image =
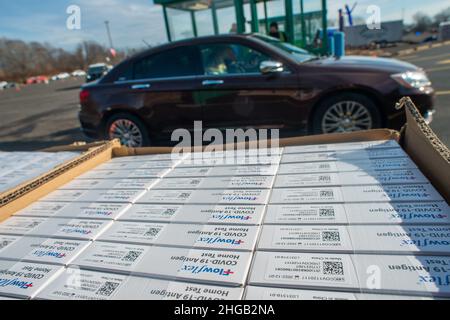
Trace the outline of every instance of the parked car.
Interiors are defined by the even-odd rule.
[[[119,138],[125,144],[131,146],[147,145],[160,138],[167,137],[177,128],[193,129],[194,120],[202,120],[203,128],[259,128],[264,127],[299,130],[306,134],[344,132],[385,127],[398,129],[405,121],[403,110],[397,110],[395,106],[401,97],[410,96],[427,119],[432,120],[434,92],[425,72],[412,64],[392,59],[350,56],[340,58],[328,57],[320,58],[296,47],[262,35],[223,35],[198,38],[174,42],[150,49],[124,61],[96,83],[83,85],[80,95],[81,110],[79,116],[82,129],[86,135],[95,138]]]
[[[70,74],[74,77],[84,77],[86,76],[86,72],[82,70],[76,70],[74,71]]]
[[[89,82],[94,81],[102,77],[108,73],[112,68],[108,65],[104,63],[98,63],[89,66],[88,69],[86,77],[86,82]]]
[[[4,81],[0,81],[0,90],[6,89],[6,88],[8,84],[8,82]]]
[[[42,76],[42,75],[40,76],[36,76],[27,78],[26,82],[24,83],[29,84],[39,84],[43,83],[48,84],[49,82],[49,78],[46,76]]]

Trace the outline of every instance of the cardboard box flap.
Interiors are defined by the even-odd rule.
[[[449,204],[450,202],[450,151],[435,134],[427,124],[414,104],[409,97],[404,97],[399,103],[399,108],[405,108],[407,122],[402,132],[401,142],[404,149],[441,194]]]

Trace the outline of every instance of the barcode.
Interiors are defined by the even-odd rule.
[[[110,282],[108,281],[103,284],[103,285],[96,293],[96,294],[104,296],[110,296],[116,289],[119,285],[119,283],[115,282]]]
[[[141,252],[133,251],[129,251],[122,259],[122,261],[132,262],[136,261],[136,260],[141,254]]]
[[[322,217],[334,217],[335,215],[334,208],[320,208],[319,211],[319,216]]]
[[[324,274],[333,275],[344,275],[343,264],[342,262],[336,262],[328,261],[324,261],[323,264],[323,272]]]
[[[333,191],[331,190],[323,190],[321,191],[320,192],[320,197],[333,197],[334,195]]]
[[[329,169],[330,167],[330,165],[328,164],[320,164],[319,167],[319,169]]]
[[[161,228],[156,227],[152,227],[150,228],[145,232],[144,236],[147,237],[155,237],[161,230]]]
[[[322,241],[328,241],[333,242],[340,241],[340,235],[338,231],[326,231],[322,232]]]

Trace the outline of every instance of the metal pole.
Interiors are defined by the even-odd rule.
[[[213,24],[214,34],[217,35],[219,34],[218,22],[217,17],[216,7],[215,0],[213,0],[212,3],[211,10],[212,14]]]
[[[328,48],[327,25],[327,2],[326,0],[322,0],[322,24],[323,34],[322,32],[323,37],[322,42],[322,53],[325,54],[326,54]]]
[[[301,19],[301,24],[302,42],[302,46],[305,47],[306,47],[306,26],[304,12],[304,0],[300,0]]]
[[[292,0],[285,0],[285,31],[289,40],[287,41],[293,44],[295,42],[294,35],[293,11],[293,4]]]
[[[192,27],[193,32],[194,36],[194,37],[198,37],[198,35],[196,23],[195,13],[194,11],[190,11]]]
[[[109,21],[105,21],[104,23],[105,23],[107,34],[109,41],[110,46],[111,50],[113,47],[114,49],[112,39],[109,26]]]
[[[252,25],[251,23],[252,31],[252,32],[256,33],[259,32],[259,23],[257,11],[257,7],[256,0],[250,0],[251,13]]]
[[[171,36],[170,28],[169,23],[167,12],[167,9],[165,5],[163,5],[163,11],[164,19],[166,30],[167,38],[170,43],[172,41]]]
[[[244,33],[245,31],[245,19],[243,7],[243,0],[234,0],[235,10],[236,15],[237,33]]]
[[[264,0],[264,6],[265,22],[266,34],[269,34],[270,30],[268,20],[268,15],[267,4],[266,0]]]

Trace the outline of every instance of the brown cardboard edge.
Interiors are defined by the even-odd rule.
[[[403,148],[444,198],[450,204],[450,151],[426,123],[418,110],[410,98],[406,97],[400,101],[400,107],[405,107],[406,113],[407,121],[402,138]]]
[[[0,221],[3,221],[17,211],[24,208],[33,202],[39,199],[83,173],[88,171],[100,164],[112,159],[112,150],[119,145],[118,141],[113,141],[108,143],[104,143],[97,147],[92,148],[75,159],[48,172],[38,177],[25,185],[21,185],[3,194],[0,200]]]

